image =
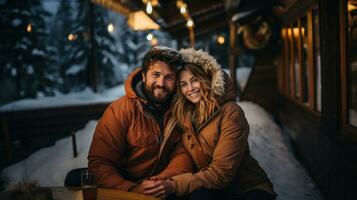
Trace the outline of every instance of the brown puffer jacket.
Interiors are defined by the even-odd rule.
[[[141,78],[141,72],[138,68],[130,75],[125,84],[126,95],[112,103],[106,110],[97,125],[93,138],[88,157],[88,165],[90,172],[94,174],[96,183],[99,187],[110,188],[115,188],[123,190],[127,190],[135,186],[135,182],[139,181],[150,176],[159,174],[168,177],[175,175],[192,171],[193,166],[192,159],[182,145],[181,140],[181,134],[177,133],[172,127],[168,128],[162,129],[152,113],[148,110],[149,102],[138,95],[137,85]],[[164,128],[167,123],[171,113],[166,112],[163,122]]]
[[[201,188],[218,189],[222,189],[225,198],[230,199],[235,199],[240,197],[244,192],[256,189],[264,190],[274,195],[273,187],[268,177],[257,161],[250,155],[248,142],[249,126],[247,122],[243,111],[235,101],[235,97],[231,82],[228,77],[221,69],[213,57],[202,51],[198,51],[191,49],[185,49],[180,52],[183,56],[186,62],[190,62],[202,66],[212,79],[211,87],[217,96],[221,106],[217,111],[213,113],[205,123],[196,129],[192,128],[192,124],[185,124],[189,129],[183,133],[182,139],[185,147],[191,155],[198,169],[197,173],[186,173],[173,177],[177,195],[184,195]]]

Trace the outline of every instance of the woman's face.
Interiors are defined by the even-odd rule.
[[[180,75],[179,86],[182,93],[188,101],[189,101],[195,104],[199,102],[200,101],[202,97],[201,90],[201,86],[199,81],[197,77],[195,76],[190,72],[186,70],[184,70],[180,72]]]

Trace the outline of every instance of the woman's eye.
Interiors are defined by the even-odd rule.
[[[179,86],[182,88],[186,86],[188,84],[184,83],[181,83]]]
[[[193,80],[192,78],[192,83],[195,83],[199,81],[197,80],[199,79],[195,78]]]

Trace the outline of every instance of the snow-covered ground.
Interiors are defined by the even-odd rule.
[[[111,102],[121,96],[125,94],[124,88],[124,84],[108,89],[100,93],[94,93],[91,89],[87,88],[83,91],[75,93],[65,94],[58,93],[52,97],[44,97],[37,99],[26,99],[20,100],[6,104],[0,107],[0,112],[13,111],[36,109],[46,108],[61,107],[77,105],[81,105],[97,103],[106,103]]]
[[[318,200],[322,199],[319,194],[313,183],[299,162],[294,157],[288,148],[281,134],[281,130],[274,122],[271,116],[262,107],[250,102],[239,102],[245,113],[251,129],[249,140],[251,152],[267,172],[273,183],[276,191],[280,200],[294,200],[311,199]],[[64,182],[65,176],[68,171],[75,168],[85,167],[87,164],[86,158],[93,133],[97,122],[90,120],[84,128],[76,133],[78,153],[78,157],[73,158],[72,149],[71,138],[65,138],[57,141],[54,146],[42,149],[33,154],[26,159],[4,169],[1,173],[1,178],[4,183],[8,184],[24,180],[36,180],[43,186],[62,186]]]

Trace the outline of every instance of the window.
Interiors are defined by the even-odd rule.
[[[316,83],[315,81],[316,89],[316,109],[321,112],[321,64],[320,45],[320,39],[319,34],[320,36],[319,27],[319,21],[318,8],[314,8],[312,12],[313,12],[313,24],[314,32],[313,30],[314,52],[314,65],[316,73],[316,79],[315,77]]]
[[[312,8],[297,18],[292,22],[284,26],[281,31],[282,41],[283,42],[282,46],[281,61],[282,65],[279,69],[279,75],[279,79],[282,83],[280,89],[282,93],[288,96],[292,100],[307,107],[314,112],[321,110],[321,75],[320,48],[318,20],[318,8]]]
[[[300,98],[301,94],[301,88],[299,87],[301,82],[300,77],[300,50],[299,52],[300,46],[300,37],[299,22],[297,21],[296,20],[293,24],[292,31],[293,29],[293,53],[294,61],[293,65],[294,87],[294,97],[298,99]]]
[[[343,133],[349,138],[356,142],[357,142],[357,28],[356,24],[357,20],[357,1],[345,0],[341,1],[340,20],[341,29],[340,33],[341,49],[340,55],[341,67],[341,110]]]

